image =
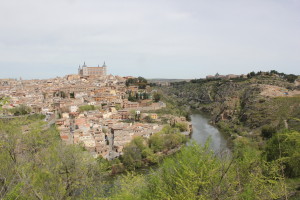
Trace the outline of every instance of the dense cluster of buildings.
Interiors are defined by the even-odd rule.
[[[46,122],[56,124],[60,133],[61,139],[67,143],[82,144],[96,157],[100,155],[109,159],[119,156],[122,152],[124,145],[131,141],[135,136],[149,137],[154,133],[160,131],[163,126],[155,123],[130,123],[138,114],[140,118],[149,117],[155,120],[159,117],[154,113],[147,113],[148,110],[155,110],[166,106],[163,102],[154,103],[151,99],[151,88],[147,86],[143,91],[139,90],[137,86],[132,86],[126,87],[125,82],[128,77],[115,76],[106,74],[106,64],[101,67],[87,67],[84,63],[83,67],[79,67],[78,74],[72,74],[61,78],[57,78],[42,80],[30,80],[0,79],[0,95],[9,97],[10,103],[3,106],[4,111],[23,105],[30,107],[32,113],[40,113],[46,115]],[[127,99],[129,94],[149,93],[150,99],[142,99],[133,103]],[[10,113],[1,113],[7,115]]]

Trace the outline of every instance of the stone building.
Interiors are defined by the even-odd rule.
[[[80,64],[78,70],[78,75],[83,76],[92,76],[101,77],[105,77],[106,75],[107,65],[106,67],[105,61],[101,68],[98,64],[98,67],[88,67],[85,63],[84,61],[84,63],[81,67]]]

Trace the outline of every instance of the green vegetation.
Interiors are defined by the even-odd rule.
[[[300,132],[292,131],[283,131],[275,134],[267,143],[265,153],[268,161],[276,161],[278,162],[284,166],[284,172],[287,177],[291,177],[292,178],[296,177],[300,177]]]
[[[83,105],[85,106],[80,106],[79,109],[80,112],[87,111],[95,110],[99,108],[93,105]]]
[[[229,136],[233,153],[239,156],[245,154],[238,149],[250,149],[253,154],[261,161],[252,165],[260,167],[265,176],[265,166],[274,166],[281,180],[285,195],[296,194],[295,199],[300,196],[298,192],[300,186],[299,183],[300,149],[299,137],[300,127],[300,96],[288,96],[289,91],[300,89],[293,83],[298,76],[294,75],[287,75],[273,70],[269,72],[252,72],[248,74],[248,78],[237,78],[229,80],[221,79],[205,79],[193,80],[190,82],[180,82],[172,84],[171,87],[160,88],[168,97],[174,101],[173,105],[187,105],[193,109],[198,109],[211,115],[211,121],[219,127],[223,132]],[[239,197],[241,199],[272,199],[270,196],[266,197],[255,197],[254,194],[253,198]],[[261,91],[269,87],[269,97],[261,95]],[[238,157],[234,157],[235,162]],[[276,97],[279,93],[280,97]],[[284,195],[280,198],[285,198]],[[272,96],[274,91],[275,95]]]
[[[149,140],[149,145],[151,149],[155,152],[157,152],[166,151],[174,148],[179,146],[187,141],[186,137],[179,132],[179,129],[175,128],[170,127],[172,126],[166,125],[161,131],[152,135]]]
[[[213,123],[218,124],[224,121],[230,129],[234,129],[233,133],[240,134],[251,131],[257,134],[261,134],[261,129],[265,124],[280,129],[286,127],[300,131],[300,125],[296,119],[300,118],[300,96],[286,96],[290,90],[296,90],[298,87],[286,80],[286,75],[273,70],[269,72],[256,72],[249,73],[252,78],[234,79],[230,80],[222,79],[205,79],[193,80],[190,82],[181,82],[173,83],[171,87],[167,87],[161,88],[163,94],[167,94],[169,99],[176,102],[171,104],[179,107],[185,105],[193,109],[198,109],[212,115],[211,119]],[[284,96],[270,98],[260,95],[264,87],[272,87],[278,85],[281,89],[273,88],[275,92]]]
[[[250,78],[258,76],[271,76],[276,75],[283,78],[284,79],[291,83],[293,83],[298,77],[297,75],[291,74],[280,73],[275,70],[272,70],[268,72],[264,72],[260,71],[256,73],[254,71],[247,74],[247,77]]]
[[[154,92],[153,99],[155,102],[159,102],[161,98],[161,94],[156,92],[155,94]]]
[[[29,114],[31,112],[31,108],[25,105],[22,104],[14,108],[10,109],[9,108],[9,112],[16,116]]]
[[[131,170],[139,168],[145,165],[157,163],[160,159],[161,155],[159,154],[162,152],[168,153],[167,152],[177,147],[179,147],[187,141],[186,137],[179,132],[179,129],[170,127],[171,126],[167,125],[161,131],[150,136],[149,141],[141,137],[137,137],[132,140],[129,144],[125,146],[123,151],[124,153],[121,159],[122,162],[126,168]]]
[[[53,93],[53,97],[57,97],[66,98],[67,97],[65,92],[63,91],[57,91]],[[72,94],[74,95],[74,93]],[[74,98],[74,96],[72,97]],[[44,96],[45,98],[45,95]]]
[[[0,114],[6,114],[7,113],[7,109],[3,109],[3,106],[9,103],[10,102],[10,98],[9,97],[1,96],[0,97]]]
[[[176,122],[174,127],[178,128],[181,132],[183,132],[188,130],[188,126],[187,123],[181,122],[177,122],[177,124]]]
[[[274,135],[273,134],[277,132],[276,128],[272,126],[268,125],[266,125],[262,127],[261,133],[262,137],[266,138],[270,138]]]
[[[140,101],[141,100],[145,100],[150,98],[150,94],[149,94],[145,92],[139,92],[135,93],[135,94],[130,91],[129,90],[128,96],[128,100],[134,102]]]
[[[248,138],[238,138],[234,143],[234,150],[232,156],[228,157],[216,156],[208,147],[208,143],[204,148],[194,143],[182,147],[180,151],[160,162],[157,169],[147,174],[143,175],[130,172],[122,176],[108,182],[107,171],[111,170],[116,171],[122,168],[122,164],[118,158],[110,162],[100,157],[96,159],[92,158],[90,154],[79,146],[75,145],[66,145],[61,142],[57,130],[53,127],[47,128],[45,123],[40,120],[38,116],[27,116],[5,122],[0,121],[0,164],[0,199],[118,199],[226,199],[276,199],[289,197],[291,189],[285,183],[286,177],[299,177],[299,147],[300,141],[299,132],[289,131],[274,134],[267,142],[267,146],[263,154]],[[161,160],[161,151],[168,151],[185,142],[185,137],[179,134],[179,129],[169,126],[165,126],[162,131],[151,136],[149,140],[137,136],[132,142],[125,147],[123,156],[121,160],[128,170],[136,169],[147,163],[156,163]],[[289,179],[289,185],[294,188],[299,184]],[[277,156],[280,151],[282,156]]]
[[[127,79],[125,83],[127,87],[130,86],[138,86],[139,89],[145,89],[148,83],[146,79],[142,77],[137,77],[139,78],[129,78],[128,81]]]
[[[165,104],[166,102],[166,107],[158,110],[152,111],[153,112],[157,114],[161,117],[164,115],[168,114],[176,116],[181,116],[185,117],[189,122],[190,120],[190,113],[189,108],[184,106],[184,104],[180,104],[177,100],[169,95],[165,94],[161,91],[157,92],[161,95],[161,99]]]
[[[135,137],[130,143],[124,147],[124,151],[123,149],[124,154],[122,157],[122,161],[126,168],[129,169],[135,169],[141,167],[143,164],[143,159],[146,159],[151,162],[157,162],[156,158],[155,158],[153,153],[146,143],[146,141],[141,137]]]
[[[87,190],[91,193],[91,189],[95,187],[100,190],[101,169],[99,169],[99,165],[91,156],[88,152],[82,151],[81,147],[74,145],[64,145],[61,141],[58,133],[54,127],[46,128],[46,124],[38,118],[39,116],[31,116],[11,120],[6,122],[0,121],[0,190],[0,199],[71,199],[80,195],[84,195]]]
[[[0,112],[2,110],[2,106],[8,103],[9,103],[10,99],[9,97],[3,97],[5,96],[1,97],[0,98]]]
[[[148,175],[138,175],[130,173],[121,180],[119,185],[110,199],[179,199],[177,200],[186,199],[274,199],[287,196],[287,192],[278,165],[271,163],[265,163],[262,159],[258,159],[260,155],[256,150],[249,147],[245,148],[240,145],[238,153],[231,159],[225,160],[216,156],[209,149],[207,144],[204,148],[194,144],[189,144],[173,157],[165,159],[158,170],[154,171]]]
[[[143,120],[147,123],[153,123],[156,121],[154,120],[149,116],[146,116]]]

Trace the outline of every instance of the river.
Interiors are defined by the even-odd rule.
[[[211,137],[210,147],[215,153],[226,152],[230,152],[229,148],[228,147],[227,140],[224,136],[216,127],[212,126],[209,122],[209,118],[202,114],[192,114],[191,117],[191,121],[193,128],[193,132],[191,136],[191,138],[195,140],[198,144],[204,145],[209,137],[210,139]]]

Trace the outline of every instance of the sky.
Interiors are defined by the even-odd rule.
[[[89,66],[101,66],[105,60],[109,74],[124,76],[142,76],[148,78],[182,78],[187,79],[200,78],[218,73],[223,74],[243,74],[253,71],[268,71],[273,69],[286,73],[300,74],[300,0],[172,0],[47,0],[0,0],[0,78],[6,78],[41,79],[77,73],[78,66],[84,62]]]

